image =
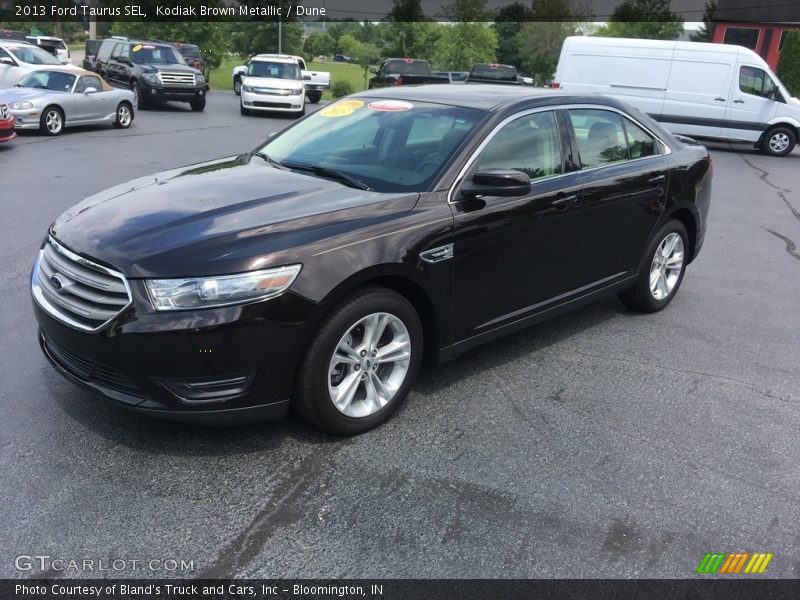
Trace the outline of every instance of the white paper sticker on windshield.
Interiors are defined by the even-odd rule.
[[[343,117],[352,114],[356,110],[364,106],[364,102],[357,100],[343,100],[330,105],[320,111],[320,115],[327,117]]]
[[[374,101],[368,105],[369,109],[377,111],[394,112],[400,112],[407,111],[413,108],[413,104],[403,101],[391,100]]]

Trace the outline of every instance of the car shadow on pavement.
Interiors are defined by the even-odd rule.
[[[276,449],[284,445],[288,438],[305,446],[336,443],[347,439],[321,433],[292,413],[282,420],[239,425],[213,426],[182,423],[157,419],[122,408],[72,384],[66,385],[50,365],[43,363],[42,370],[49,393],[61,410],[77,424],[109,440],[149,454],[213,456],[262,452]],[[532,356],[548,347],[622,315],[626,318],[649,318],[643,314],[630,311],[612,296],[519,332],[512,334],[469,351],[453,361],[442,365],[424,365],[412,391],[425,395],[434,394],[464,378],[471,377],[523,356]],[[406,402],[393,419],[401,418]]]

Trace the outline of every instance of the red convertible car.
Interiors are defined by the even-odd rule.
[[[16,136],[14,129],[14,119],[8,109],[7,105],[3,104],[0,104],[0,143],[7,142],[13,140]]]

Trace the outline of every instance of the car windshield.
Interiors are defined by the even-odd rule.
[[[21,62],[38,65],[61,65],[61,62],[54,56],[41,48],[31,45],[22,45],[18,46],[6,46],[5,49],[11,53],[15,58]]]
[[[379,192],[426,191],[454,154],[459,146],[486,114],[479,110],[430,103],[370,98],[351,98],[335,102],[316,112],[268,142],[258,151],[285,165],[315,166],[337,171]]]
[[[34,71],[22,79],[19,83],[20,87],[43,89],[66,92],[71,91],[75,81],[76,75],[69,73],[57,71]]]
[[[255,77],[275,78],[280,79],[301,79],[299,66],[295,63],[287,63],[263,61],[259,60],[253,60],[248,67],[248,75]]]
[[[178,52],[169,46],[158,46],[147,44],[134,44],[131,48],[131,58],[132,62],[141,64],[145,63],[150,64],[185,64],[185,62]]]

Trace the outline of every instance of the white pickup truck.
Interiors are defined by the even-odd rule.
[[[295,59],[299,64],[302,74],[307,99],[310,103],[314,104],[319,102],[322,96],[323,91],[330,88],[331,84],[331,76],[329,72],[315,71],[310,71],[306,69],[306,63],[302,57],[282,54],[259,54],[252,58],[284,58]],[[234,67],[232,74],[233,86],[234,91],[237,95],[241,95],[241,87],[242,79],[247,73],[249,60],[247,64]]]

